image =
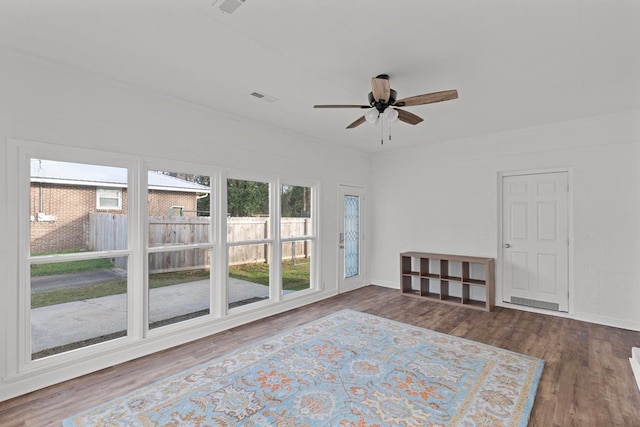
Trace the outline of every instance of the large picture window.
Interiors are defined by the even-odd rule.
[[[112,203],[111,208],[122,207],[122,192],[128,188],[128,169],[123,167],[99,165],[89,163],[56,161],[43,158],[30,158],[30,192],[30,228],[29,253],[26,260],[29,265],[30,302],[29,311],[30,358],[34,360],[126,336],[127,332],[128,247],[127,212],[117,215],[98,212],[95,205],[96,195],[107,204]],[[117,191],[117,199],[107,199],[103,188],[97,187],[106,181],[120,185]]]
[[[281,265],[283,294],[304,290],[311,288],[312,256],[312,251],[315,239],[313,234],[314,226],[311,214],[312,188],[305,186],[301,186],[282,184],[280,190],[281,205],[280,226],[280,233],[282,244],[282,267]]]
[[[270,298],[272,251],[274,241],[271,237],[270,184],[265,182],[236,179],[227,179],[227,229],[228,263],[227,298],[228,308],[233,308],[262,301]]]
[[[192,174],[163,170],[149,170],[147,174],[147,213],[148,253],[147,272],[148,306],[148,328],[151,329],[211,314],[211,271],[213,250],[211,232],[211,177],[207,175]]]
[[[283,184],[278,176],[237,172],[228,177],[221,170],[205,165],[57,147],[25,142],[14,147],[21,161],[15,169],[30,173],[18,173],[19,224],[21,243],[16,259],[18,264],[14,311],[7,316],[15,322],[16,337],[7,339],[18,349],[14,360],[8,362],[14,374],[102,356],[116,350],[135,349],[142,342],[203,329],[243,311],[255,312],[299,295],[319,289],[317,267],[316,184],[292,179]]]

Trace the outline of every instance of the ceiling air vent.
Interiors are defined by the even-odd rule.
[[[257,91],[253,91],[250,95],[259,99],[264,100],[262,101],[273,103],[278,101],[278,99],[274,97]]]
[[[231,14],[237,10],[246,0],[225,0],[220,4],[219,9],[223,12],[229,14]]]

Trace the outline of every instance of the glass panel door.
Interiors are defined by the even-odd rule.
[[[364,285],[363,262],[363,237],[364,189],[360,187],[342,186],[342,184],[339,188],[339,243],[338,247],[339,253],[339,286],[341,293]]]
[[[359,237],[360,231],[360,195],[355,195],[345,194],[343,202],[344,204],[344,225],[343,229],[344,251],[344,278],[350,278],[358,275],[360,271],[360,259],[359,255],[360,251],[360,241]]]

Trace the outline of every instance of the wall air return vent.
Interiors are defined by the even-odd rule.
[[[559,304],[557,303],[536,300],[532,299],[516,297],[512,296],[510,303],[517,304],[537,308],[556,311],[559,311]]]

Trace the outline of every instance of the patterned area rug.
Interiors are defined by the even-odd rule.
[[[343,310],[170,377],[65,420],[62,426],[238,426],[335,426],[358,427],[392,426],[527,426],[543,364],[542,360],[456,337],[350,310]]]

